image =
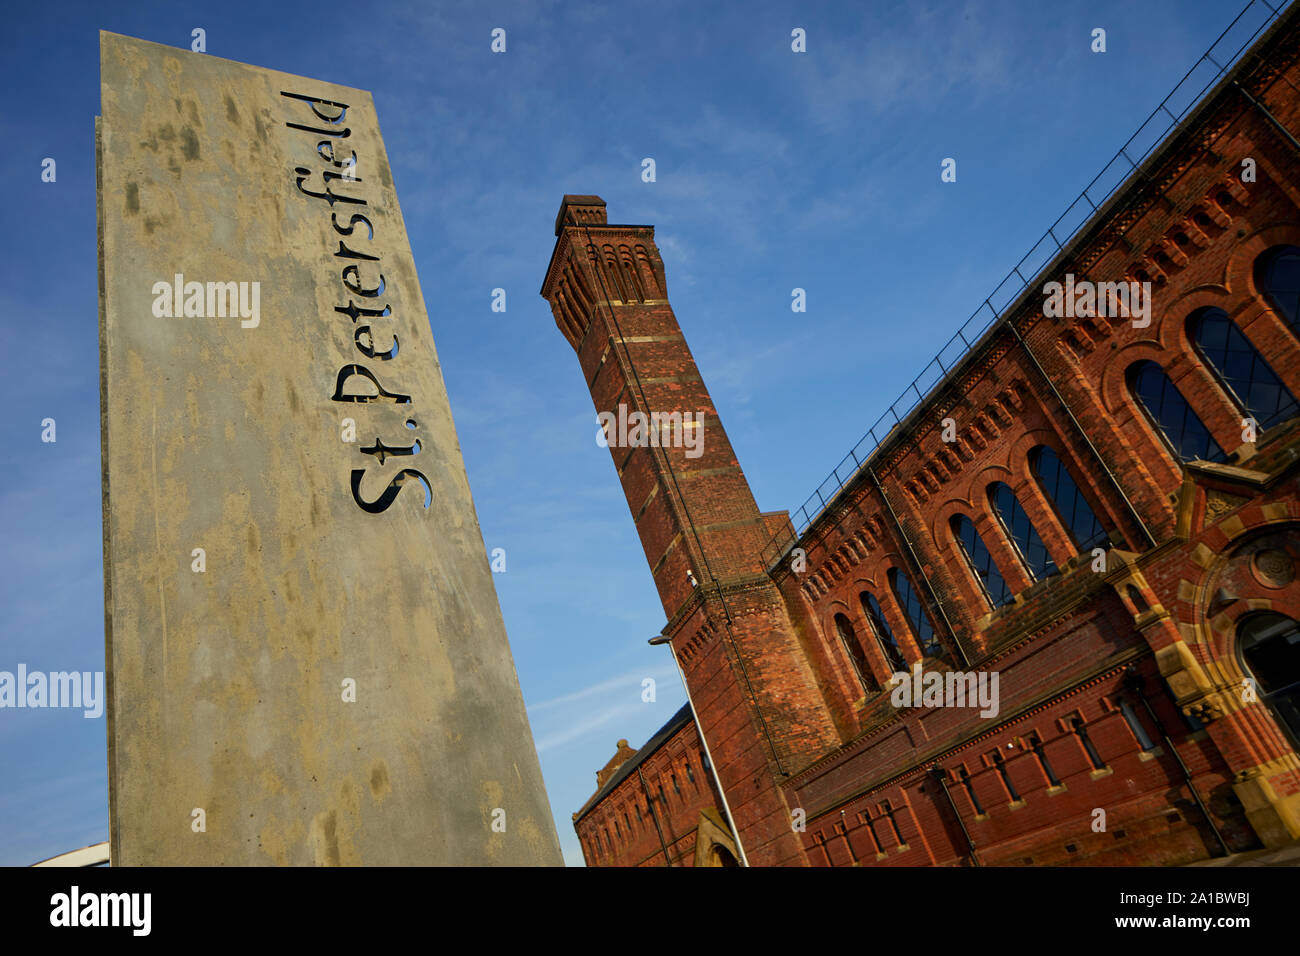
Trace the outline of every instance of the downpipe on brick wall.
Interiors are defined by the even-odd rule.
[[[749,866],[737,826],[731,813],[724,788],[719,777],[702,727],[698,718],[690,691],[685,678],[684,672],[671,646],[670,639],[662,633],[656,637],[649,639],[648,643],[653,646],[664,644],[668,645],[670,654],[678,671],[680,680],[685,691],[702,747],[709,764],[709,769],[715,783],[729,827],[743,866]]]
[[[1144,692],[1145,678],[1135,667],[1131,666],[1127,669],[1123,682],[1124,688],[1141,703],[1148,716],[1153,722],[1158,730],[1165,745],[1179,766],[1188,789],[1221,848],[1223,857],[1232,853],[1215,823],[1194,784],[1189,770],[1169,736],[1163,724],[1150,705]]]
[[[947,801],[948,805],[953,812],[967,845],[968,854],[973,866],[978,867],[982,866],[976,851],[976,846],[947,787],[946,771],[937,765],[933,765],[926,770],[931,779],[937,786]]]

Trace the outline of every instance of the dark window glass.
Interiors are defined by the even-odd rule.
[[[1155,744],[1143,726],[1135,710],[1127,700],[1121,698],[1119,705],[1122,714],[1143,751],[1149,751],[1154,748]]]
[[[1030,455],[1031,470],[1047,498],[1072,537],[1080,552],[1105,544],[1108,539],[1107,533],[1081,493],[1077,485],[1056,453],[1049,446],[1039,446]]]
[[[1083,718],[1077,714],[1069,718],[1069,722],[1083,747],[1094,769],[1101,770],[1106,769],[1106,765],[1100,756],[1089,736]]]
[[[993,750],[990,755],[993,763],[1012,802],[1017,802],[1021,799],[1010,777],[1003,757],[1000,750]]]
[[[836,614],[834,620],[837,633],[840,640],[851,659],[860,681],[865,689],[871,690],[875,687],[873,679],[861,645],[858,640],[854,629],[848,618],[842,614]]]
[[[982,817],[984,810],[978,799],[973,787],[967,768],[964,765],[959,768],[957,774],[977,815]]]
[[[999,607],[1011,601],[1013,596],[970,518],[964,515],[957,515],[951,519],[951,529],[963,552],[972,571],[980,583],[993,607]]]
[[[907,576],[895,568],[891,568],[888,573],[891,588],[911,627],[918,644],[926,656],[939,656],[943,651],[930,620]]]
[[[1300,248],[1293,246],[1282,246],[1268,251],[1256,261],[1256,284],[1272,306],[1296,334],[1300,337]]]
[[[1176,696],[1163,678],[1161,682],[1164,693],[1169,703],[1180,716],[1190,732],[1195,733],[1204,729],[1204,725],[1195,715],[1185,712],[1179,704]]]
[[[1225,461],[1226,455],[1161,367],[1153,361],[1147,360],[1135,364],[1129,371],[1129,382],[1131,390],[1172,446],[1177,455],[1188,461],[1196,459],[1219,462]]]
[[[907,670],[906,662],[896,639],[884,616],[876,597],[868,592],[864,592],[859,596],[864,613],[880,647],[892,671],[899,672]]]
[[[1030,734],[1027,739],[1041,769],[1052,787],[1060,786],[1060,780],[1056,775],[1045,754],[1042,741],[1038,734],[1035,732]]]
[[[1260,612],[1246,618],[1238,625],[1238,641],[1242,656],[1260,697],[1295,741],[1300,742],[1300,625],[1295,620],[1275,612]]]
[[[1057,572],[1057,568],[1035,528],[1011,488],[1004,483],[999,482],[990,487],[990,499],[1008,537],[1013,542],[1033,580],[1037,581]]]
[[[1189,337],[1209,366],[1216,372],[1238,406],[1256,420],[1261,430],[1294,416],[1300,409],[1294,397],[1223,309],[1209,308],[1195,312],[1189,322]]]

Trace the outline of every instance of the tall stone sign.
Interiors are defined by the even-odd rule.
[[[101,378],[111,851],[114,865],[247,865],[560,864],[559,849],[374,105],[369,93],[103,32],[101,36],[102,117],[97,121]]]

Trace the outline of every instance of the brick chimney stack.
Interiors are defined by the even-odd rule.
[[[668,300],[665,271],[651,225],[610,225],[602,198],[566,194],[556,219],[556,244],[541,293],[550,303],[558,328],[574,348],[598,414],[606,413],[609,448],[668,620],[665,630],[683,670],[751,863],[806,863],[777,782],[800,769],[800,754],[821,753],[841,742],[780,593],[763,566],[761,553],[779,516],[763,516],[758,508]],[[638,435],[633,427],[639,415],[653,426]]]

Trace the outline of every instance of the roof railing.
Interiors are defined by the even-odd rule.
[[[1040,273],[1049,268],[1102,208],[1203,99],[1292,1],[1251,0],[1114,156],[926,366],[849,451],[830,474],[790,518],[790,524],[773,535],[761,553],[766,567],[773,568],[832,503],[840,491],[857,476],[868,460],[889,436],[944,383],[951,371],[971,352],[972,348],[1006,316]],[[1262,22],[1247,34],[1254,17],[1263,17]],[[1220,46],[1233,51],[1225,55]]]

